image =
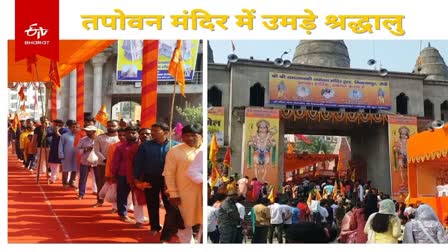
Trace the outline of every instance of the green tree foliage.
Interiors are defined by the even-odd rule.
[[[306,152],[312,154],[317,154],[321,152],[321,151],[325,154],[332,153],[334,150],[334,146],[333,146],[329,143],[326,141],[324,136],[308,136],[308,137],[311,141],[311,143],[309,144],[299,140],[300,141],[296,142],[294,148],[295,152],[297,152],[301,153]]]
[[[201,105],[197,106],[191,106],[191,104],[187,103],[186,103],[184,108],[182,108],[178,106],[176,106],[176,111],[183,117],[186,124],[198,124],[202,125],[203,121],[202,111],[202,107]]]

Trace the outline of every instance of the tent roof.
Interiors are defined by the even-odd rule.
[[[408,162],[416,163],[431,160],[439,159],[447,156],[448,152],[448,125],[445,125],[443,128],[432,131],[426,131],[415,134],[411,136],[408,141]]]
[[[116,40],[59,40],[59,74],[61,78],[68,74],[75,69],[77,64],[84,63],[114,43]],[[11,87],[13,82],[48,82],[49,80],[50,59],[37,55],[37,74],[33,69],[33,74],[27,71],[27,60],[23,59],[19,61],[15,61],[15,40],[8,40],[8,86]]]

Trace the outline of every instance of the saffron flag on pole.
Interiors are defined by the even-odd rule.
[[[273,186],[271,186],[271,188],[268,198],[272,204],[273,202],[274,204],[275,199],[275,195],[274,197],[275,193],[274,191],[275,187]]]
[[[219,148],[216,136],[216,134],[213,134],[210,144],[209,151],[209,159],[211,162],[216,163],[217,159],[217,155]]]
[[[19,127],[20,129],[20,123],[17,112],[16,111],[12,124],[12,126],[11,126],[14,132],[16,132]]]
[[[49,74],[50,79],[52,83],[52,88],[60,89],[61,88],[60,75],[59,77],[58,65],[56,61],[52,60],[51,59]]]
[[[339,191],[338,186],[337,179],[335,179],[335,181],[332,193],[334,201],[335,199],[336,201],[338,194],[338,189]]]
[[[217,184],[219,177],[220,179],[221,175],[215,163],[214,165],[213,163],[212,168],[210,179],[210,186],[212,190],[213,188]]]
[[[355,182],[356,178],[356,171],[354,168],[351,174],[351,181],[354,182]]]
[[[108,115],[106,111],[106,106],[103,104],[100,109],[97,113],[95,117],[95,120],[99,122],[99,123],[105,127],[107,127]]]
[[[220,173],[217,167],[217,154],[219,150],[218,142],[217,141],[216,134],[213,134],[210,144],[209,151],[209,161],[210,161],[212,165],[211,178],[210,184],[211,188],[215,187],[215,186],[218,181],[219,177],[221,177]]]
[[[224,166],[229,168],[230,169],[232,168],[231,163],[231,152],[230,147],[227,147],[227,148],[223,162],[223,164]]]
[[[345,196],[345,188],[341,180],[339,183],[340,186],[341,196]]]
[[[170,63],[168,69],[169,74],[172,76],[179,85],[180,87],[181,93],[185,98],[185,82],[184,69],[182,57],[182,40],[177,40],[176,45],[176,47],[172,55]]]
[[[19,90],[18,94],[20,98],[20,101],[24,101],[25,99],[25,92],[24,94],[25,90],[25,87],[23,86],[21,86]]]

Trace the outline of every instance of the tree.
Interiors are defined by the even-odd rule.
[[[187,101],[184,108],[183,108],[176,106],[176,110],[184,119],[187,124],[198,124],[202,125],[203,121],[202,111],[202,107],[201,105],[197,106],[191,106]]]
[[[316,154],[321,152],[321,151],[325,154],[332,153],[334,149],[334,147],[330,145],[331,144],[327,142],[323,136],[308,136],[308,137],[312,142],[309,144],[302,141],[299,141],[295,146],[296,151],[302,152],[306,152],[312,154]]]

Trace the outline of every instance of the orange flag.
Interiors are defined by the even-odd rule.
[[[26,110],[25,103],[23,103],[20,107],[21,112],[22,111],[25,111]]]
[[[336,178],[335,181],[332,193],[333,195],[333,199],[335,199],[336,201],[338,194],[338,190],[341,190],[338,188],[338,184]]]
[[[11,127],[15,133],[20,126],[20,121],[16,112],[13,120],[12,125]]]
[[[231,154],[230,147],[227,147],[227,148],[223,162],[224,166],[225,166],[231,169]]]
[[[209,153],[209,161],[210,161],[212,165],[211,178],[210,185],[212,189],[216,184],[218,182],[218,178],[221,177],[220,173],[217,167],[217,154],[219,150],[218,142],[217,141],[216,134],[213,134],[212,138],[210,142]]]
[[[213,163],[212,168],[211,174],[210,179],[211,177],[210,182],[210,186],[211,188],[215,187],[216,183],[217,185],[218,180],[221,176],[221,175],[215,163],[214,165]]]
[[[274,203],[275,199],[275,190],[274,192],[275,187],[273,186],[271,186],[271,189],[269,194],[267,198],[269,199],[271,203]]]
[[[344,196],[345,194],[345,188],[341,180],[339,183],[340,187],[341,195]]]
[[[24,90],[25,92],[25,88],[26,87],[22,86],[21,87],[19,90],[18,94],[20,98],[20,102],[21,101],[25,100],[25,95]]]
[[[56,61],[52,60],[51,61],[49,73],[49,76],[52,83],[52,88],[60,89],[61,87],[60,78],[58,69],[58,65]]]
[[[355,182],[356,178],[356,170],[354,167],[353,170],[351,174],[351,181],[354,182]]]
[[[95,120],[97,121],[105,127],[107,127],[108,115],[106,111],[106,106],[103,104],[97,114],[96,113]]]
[[[216,136],[216,134],[213,134],[210,144],[209,155],[209,159],[212,163],[216,163],[217,159],[217,155],[219,148]]]
[[[176,45],[176,47],[172,55],[172,56],[168,69],[169,74],[172,76],[179,85],[180,87],[181,93],[185,98],[185,82],[184,69],[182,57],[181,52],[182,54],[182,40],[177,40]]]

